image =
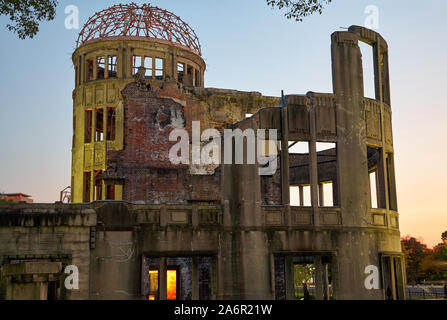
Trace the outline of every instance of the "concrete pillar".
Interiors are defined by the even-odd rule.
[[[303,208],[304,204],[304,188],[301,184],[299,187],[300,206],[302,206]]]
[[[290,169],[289,164],[289,157],[288,138],[289,134],[288,125],[288,114],[287,109],[284,105],[281,109],[281,157],[281,180],[282,202],[283,205],[290,205],[290,192],[289,173]]]
[[[340,206],[339,205],[339,201],[338,182],[337,178],[334,178],[332,182],[333,186],[332,194],[333,196],[333,203],[334,207]]]
[[[194,256],[192,259],[192,300],[199,300],[199,290],[200,286],[199,284],[200,276],[199,261],[199,257]]]
[[[321,259],[321,256],[317,256],[316,255],[314,265],[315,263],[315,278],[314,276],[315,282],[315,290],[316,300],[323,300],[323,290],[324,292],[323,285],[323,267]]]
[[[294,272],[293,257],[291,256],[285,256],[285,271],[286,291],[286,300],[295,300],[295,291],[294,276]]]
[[[336,112],[337,132],[342,133],[338,135],[337,144],[338,182],[339,198],[343,216],[343,223],[347,226],[366,226],[370,219],[369,208],[369,200],[366,196],[369,188],[368,181],[368,171],[366,149],[366,127],[364,107],[363,69],[360,49],[358,45],[358,36],[351,32],[334,32],[332,36],[332,66],[333,86],[336,99]]]
[[[313,105],[312,106],[309,113],[310,115],[310,137],[311,139],[309,145],[310,173],[311,195],[311,204],[313,208],[313,217],[315,226],[319,226],[320,224],[319,210],[318,195],[318,163],[316,147],[316,141],[317,143],[316,134],[316,111]]]
[[[319,205],[320,207],[324,207],[324,185],[323,183],[319,183],[318,185],[319,197]]]
[[[159,288],[160,300],[167,300],[167,272],[166,257],[161,257],[160,259]]]
[[[222,269],[226,263],[232,266],[229,274],[219,275],[226,277],[225,282],[229,282],[228,276],[232,277],[232,296],[227,298],[238,299],[247,299],[256,300],[273,299],[273,289],[270,281],[264,281],[271,278],[270,272],[271,268],[270,253],[268,249],[269,243],[267,236],[261,229],[265,222],[261,206],[261,182],[259,174],[259,168],[257,164],[252,165],[245,164],[241,165],[223,165],[222,196],[224,204],[228,201],[229,210],[231,218],[231,226],[235,229],[227,236],[232,242],[225,251],[227,261],[222,261]],[[256,129],[256,123],[253,118],[251,121],[247,121],[239,128],[243,131],[248,128]],[[244,148],[244,159],[246,160],[246,152],[247,148]]]

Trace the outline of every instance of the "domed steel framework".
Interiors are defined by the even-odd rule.
[[[165,42],[189,49],[199,55],[201,55],[201,49],[199,40],[193,29],[176,15],[168,11],[146,4],[139,6],[134,3],[123,5],[116,5],[97,13],[88,20],[79,34],[77,41],[77,48],[87,43],[102,40],[113,40],[124,39],[143,38],[160,42]]]

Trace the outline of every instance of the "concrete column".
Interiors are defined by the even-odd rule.
[[[285,256],[285,271],[286,291],[286,300],[295,300],[295,293],[294,274],[293,257],[291,256]]]
[[[283,205],[290,205],[290,194],[289,173],[290,168],[289,165],[289,160],[288,137],[289,136],[288,129],[288,113],[287,109],[284,105],[281,109],[281,153],[281,180],[282,202]]]
[[[198,207],[197,205],[193,205],[192,208],[192,224],[193,228],[197,228],[199,225],[199,212]]]
[[[323,300],[324,298],[324,271],[324,267],[322,261],[322,257],[320,256],[316,256],[315,259],[315,276],[316,284],[315,282],[316,295],[316,299],[319,300]]]
[[[318,184],[319,198],[319,205],[320,207],[324,207],[324,184],[320,183]]]
[[[373,46],[373,58],[375,81],[375,96],[376,100],[383,101],[383,94],[382,73],[382,67],[380,61],[381,56],[380,49],[380,39],[378,39],[378,43],[377,41]]]
[[[261,184],[258,164],[244,164],[242,165],[223,165],[222,194],[224,205],[228,201],[229,209],[233,231],[226,235],[231,243],[225,249],[226,253],[230,255],[224,263],[230,265],[232,269],[229,273],[231,278],[232,299],[247,299],[256,300],[273,299],[271,283],[265,279],[270,279],[270,258],[268,248],[269,243],[266,233],[261,229],[265,223],[262,213]],[[251,121],[245,121],[239,128],[243,131],[249,128],[257,129],[253,118]],[[244,158],[246,159],[246,152],[247,148],[244,148]]]
[[[166,227],[168,222],[168,211],[166,206],[165,205],[161,205],[163,206],[160,209],[160,215],[159,220],[161,228],[162,227]]]
[[[366,148],[366,128],[364,106],[363,68],[360,49],[358,45],[358,36],[351,32],[335,32],[332,36],[332,65],[333,85],[336,101],[337,127],[338,137],[337,142],[338,186],[340,203],[342,208],[343,222],[346,226],[367,226],[370,216],[368,208],[369,200],[365,195],[369,192]]]
[[[160,259],[159,284],[159,299],[162,300],[167,300],[167,272],[166,257],[161,257]]]
[[[330,300],[330,291],[329,287],[328,270],[328,266],[327,264],[323,264],[323,291],[324,289],[323,295],[323,299],[326,300]]]
[[[200,286],[199,284],[200,276],[199,261],[199,257],[194,256],[192,259],[192,300],[199,300],[199,290]]]
[[[319,226],[320,224],[319,210],[318,195],[318,163],[316,147],[316,111],[313,105],[309,113],[310,115],[310,134],[311,140],[309,144],[310,173],[311,195],[311,204],[313,208],[313,217],[315,226]]]
[[[303,207],[304,205],[304,188],[301,184],[299,187],[300,206]]]
[[[339,200],[338,183],[337,178],[334,178],[332,182],[333,186],[333,191],[332,189],[333,197],[333,204],[335,207],[339,206]]]

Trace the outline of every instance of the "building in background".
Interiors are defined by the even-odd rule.
[[[30,195],[25,194],[21,193],[8,193],[10,194],[3,193],[5,194],[0,193],[0,199],[3,200],[7,201],[11,201],[15,203],[25,202],[26,203],[33,203],[33,200],[32,200]]]
[[[267,97],[255,92],[205,88],[205,65],[197,36],[189,26],[173,13],[152,6],[115,5],[92,16],[81,31],[73,57],[76,84],[73,94],[73,134],[71,203],[48,205],[0,205],[0,297],[4,299],[146,299],[150,300],[247,299],[296,299],[306,295],[319,299],[405,299],[405,275],[401,249],[396,195],[387,44],[378,33],[356,26],[332,34],[332,73],[334,92]],[[276,155],[277,171],[260,177],[258,164],[192,165],[171,163],[168,153],[176,142],[169,138],[174,129],[183,129],[193,137],[193,121],[200,121],[202,131],[211,127],[221,133],[225,129],[277,129],[279,142],[263,151]],[[364,98],[362,60],[358,41],[371,45],[374,52],[376,99]],[[64,285],[65,267],[75,265],[79,271],[79,290],[68,290]]]

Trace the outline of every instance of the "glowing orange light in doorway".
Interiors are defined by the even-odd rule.
[[[177,298],[177,270],[167,270],[167,300],[176,300]]]

